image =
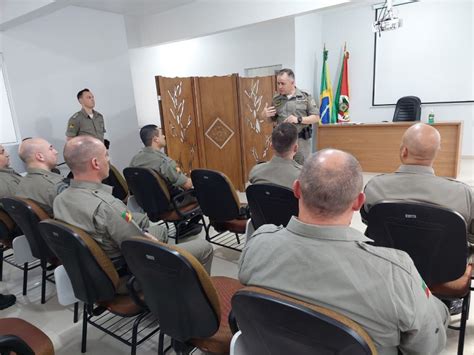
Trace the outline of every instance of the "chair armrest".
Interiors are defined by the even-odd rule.
[[[0,353],[10,353],[11,350],[17,354],[26,355],[35,355],[34,351],[33,351],[25,341],[19,337],[15,335],[0,335]]]
[[[126,285],[129,292],[130,296],[135,304],[136,304],[144,309],[148,309],[147,305],[145,303],[139,296],[134,286],[135,282],[137,282],[136,278],[135,276],[131,276]]]
[[[195,208],[191,210],[184,213],[182,212],[178,206],[178,199],[183,198],[188,195],[192,195],[195,196],[195,192],[194,189],[190,189],[182,192],[174,196],[173,196],[171,200],[173,207],[181,218],[187,218],[192,215],[194,215],[201,212],[199,205]]]
[[[235,315],[234,316],[232,309],[229,313],[228,318],[229,327],[230,327],[232,334],[234,334],[239,331],[238,325],[237,322]]]

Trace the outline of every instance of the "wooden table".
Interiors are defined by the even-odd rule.
[[[316,149],[335,148],[349,152],[359,160],[364,172],[382,172],[386,173],[395,171],[400,164],[399,153],[400,144],[402,135],[413,122],[342,124],[324,125],[318,126],[316,130]],[[459,172],[462,134],[462,122],[440,122],[433,125],[441,133],[441,149],[434,164],[436,175],[456,178]]]

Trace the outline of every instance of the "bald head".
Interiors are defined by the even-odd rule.
[[[30,138],[25,140],[20,144],[19,149],[19,156],[24,163],[25,163],[27,167],[32,167],[41,168],[46,170],[50,170],[56,166],[57,162],[57,156],[58,152],[54,148],[49,142],[42,138]]]
[[[313,154],[306,160],[299,178],[299,182],[301,191],[301,199],[304,206],[312,213],[320,216],[333,217],[337,216],[347,211],[351,206],[362,190],[363,185],[362,170],[358,161],[351,155],[343,151],[332,149],[325,149]]]
[[[401,146],[401,159],[403,163],[408,164],[433,165],[432,164],[440,148],[440,142],[441,140],[439,132],[432,126],[422,123],[417,123],[406,130],[403,136]]]
[[[63,154],[65,160],[75,177],[78,175],[91,173],[99,175],[105,171],[104,165],[107,164],[107,173],[108,171],[108,156],[107,151],[103,143],[99,140],[91,136],[79,136],[73,138],[66,143]],[[101,180],[107,176],[105,176],[99,180]]]

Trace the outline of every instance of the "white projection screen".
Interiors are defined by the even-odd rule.
[[[17,138],[11,108],[6,88],[6,84],[4,76],[3,65],[3,61],[0,52],[0,144],[17,143]]]
[[[375,106],[395,104],[400,97],[411,95],[419,96],[423,103],[441,103],[474,102],[473,84],[474,78],[473,21],[474,5],[472,0],[421,0],[420,2],[404,4],[395,7],[403,23],[402,27],[396,30],[381,33],[381,37],[375,35],[375,44],[373,82],[373,95],[372,104]]]

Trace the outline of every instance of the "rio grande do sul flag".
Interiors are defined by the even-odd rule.
[[[334,102],[333,114],[331,122],[335,123],[338,122],[350,122],[349,107],[349,94],[348,71],[348,63],[349,53],[346,49],[346,46],[344,46],[343,62],[341,72],[335,97]]]
[[[320,100],[320,124],[327,124],[331,122],[333,99],[332,87],[330,79],[329,72],[327,65],[328,51],[324,47],[323,54],[323,64],[321,77]]]

